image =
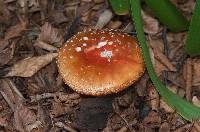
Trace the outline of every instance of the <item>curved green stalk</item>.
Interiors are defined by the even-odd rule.
[[[109,0],[112,7],[114,11],[117,15],[125,15],[129,13],[130,9],[130,5],[129,0]]]
[[[140,1],[138,0],[130,0],[131,8],[131,13],[134,21],[137,34],[137,36],[141,46],[144,59],[149,75],[155,87],[159,93],[161,95],[168,105],[169,105],[174,109],[184,118],[190,121],[191,121],[200,117],[200,108],[186,101],[172,92],[167,89],[160,81],[155,72],[150,58],[149,52],[145,39],[141,17],[141,12]]]
[[[194,9],[192,18],[191,23],[189,29],[188,36],[186,42],[185,48],[188,54],[192,56],[199,55],[200,55],[200,36],[199,38],[200,30],[200,0],[197,0],[196,2],[195,9]]]
[[[158,19],[172,31],[177,32],[183,31],[188,29],[189,23],[188,21],[177,9],[169,0],[145,0],[145,1],[149,8],[150,7],[153,12]]]

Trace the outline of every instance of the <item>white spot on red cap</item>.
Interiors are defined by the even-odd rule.
[[[80,52],[82,50],[81,47],[77,47],[74,49],[78,52]]]
[[[107,43],[107,41],[101,41],[103,42],[99,42],[97,46],[97,48],[100,48],[106,45]]]
[[[83,40],[88,40],[88,37],[83,37]]]
[[[107,43],[109,44],[107,45],[112,45],[114,43],[111,41]]]
[[[81,44],[84,46],[87,46],[87,44],[85,43]]]
[[[112,51],[109,51],[105,50],[101,52],[100,55],[102,57],[111,59],[109,58],[111,58],[113,54],[112,55]]]

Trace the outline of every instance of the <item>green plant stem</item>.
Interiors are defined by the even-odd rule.
[[[191,121],[200,117],[200,108],[186,101],[169,90],[161,83],[155,72],[150,58],[149,51],[149,50],[146,43],[143,28],[141,16],[141,12],[140,1],[138,0],[130,0],[131,8],[131,13],[135,26],[137,34],[138,39],[140,43],[143,55],[147,70],[152,81],[156,89],[162,97],[166,102],[169,105],[174,109],[184,118],[190,121]]]
[[[125,15],[129,13],[130,9],[130,5],[129,0],[109,0],[112,7],[114,11],[117,15]]]
[[[176,8],[169,0],[145,0],[145,1],[149,8],[150,7],[153,12],[158,19],[172,31],[177,32],[183,31],[188,29],[189,23],[187,20]]]
[[[195,9],[194,9],[192,18],[191,23],[189,29],[188,36],[186,42],[185,48],[188,54],[192,56],[200,55],[200,36],[199,38],[200,32],[200,0],[197,0],[196,2]]]

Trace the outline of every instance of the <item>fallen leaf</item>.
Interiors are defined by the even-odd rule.
[[[50,51],[56,51],[59,49],[55,47],[42,41],[38,41],[33,45],[36,46],[37,46],[43,49]]]
[[[42,68],[51,62],[52,62],[52,60],[59,54],[55,53],[50,53],[45,55],[29,58],[27,58],[19,61],[12,66],[10,70],[6,76],[6,77],[11,76],[29,77],[31,77],[33,75]]]
[[[147,126],[156,127],[160,126],[161,122],[161,118],[159,113],[154,111],[150,111],[152,112],[149,112],[148,116],[144,118],[146,119],[143,120],[144,125],[148,125],[147,124],[149,125]]]
[[[4,0],[0,0],[0,8],[1,6],[0,11],[0,15],[1,13],[0,18],[0,22],[2,22],[7,23],[11,17],[11,14],[8,8],[7,4],[4,3]]]
[[[2,47],[3,49],[1,50],[1,46],[0,47],[0,66],[2,66],[8,63],[13,57],[15,49],[15,42],[12,42],[11,44],[7,41],[3,41],[4,44],[3,45],[6,45],[4,49],[3,46]],[[1,43],[0,41],[0,46],[1,44]]]
[[[53,19],[57,25],[61,24],[65,22],[69,21],[67,17],[64,15],[63,11],[59,10],[58,10],[54,12],[53,13],[52,15]]]
[[[52,104],[52,109],[51,116],[55,118],[56,117],[58,117],[66,113],[64,105],[62,103],[56,102],[54,101]]]
[[[170,127],[169,123],[165,122],[163,123],[162,123],[160,127],[159,132],[170,132]]]
[[[144,32],[148,33],[149,34],[156,34],[161,31],[159,27],[159,23],[157,19],[154,18],[148,14],[144,11],[143,10],[141,11],[143,22],[144,28]]]
[[[6,78],[7,79],[1,79],[0,82],[0,87],[1,87],[0,91],[2,95],[12,110],[16,109],[15,108],[15,104],[17,104],[16,101],[18,100],[22,100],[23,98],[23,97],[18,90],[15,85],[10,79]]]
[[[57,47],[60,47],[61,46],[63,42],[63,38],[58,30],[59,29],[57,29],[53,27],[52,26],[52,25],[46,22],[41,28],[41,33],[40,33],[38,38],[37,41],[42,41],[48,44],[53,45]]]
[[[19,22],[21,23],[17,23],[16,25],[10,27],[5,34],[5,38],[4,39],[6,40],[20,36],[20,33],[24,30],[26,29],[26,23],[24,22]]]
[[[13,110],[14,114],[14,125],[17,130],[21,132],[23,132],[27,131],[27,128],[29,128],[31,124],[35,124],[36,120],[36,116],[37,117],[34,112],[27,107],[28,106],[23,105],[23,97],[19,91],[16,87],[14,83],[9,79],[2,79],[0,85],[1,83],[1,91],[0,91],[4,98],[11,108]]]
[[[29,129],[33,127],[30,127],[30,125],[35,124],[37,118],[35,113],[31,110],[29,109],[21,103],[18,103],[18,104],[15,109],[14,114],[14,122],[15,120],[14,124],[16,128],[20,131],[24,131],[31,130]]]
[[[173,67],[173,65],[169,60],[162,52],[158,47],[158,46],[154,44],[153,40],[150,40],[149,43],[149,45],[153,50],[155,58],[157,58],[161,63],[167,67],[169,71],[177,71],[175,67],[174,65]]]
[[[160,99],[160,108],[162,108],[166,111],[165,112],[169,113],[173,113],[175,111],[162,99]]]

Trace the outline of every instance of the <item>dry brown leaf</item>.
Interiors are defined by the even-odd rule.
[[[156,34],[160,31],[161,31],[159,27],[159,23],[158,20],[154,18],[148,14],[146,12],[142,10],[141,12],[144,26],[144,31],[149,34]]]
[[[176,110],[172,109],[161,97],[160,102],[160,108],[162,108],[166,111],[164,112],[171,113],[172,113]],[[168,87],[169,90],[176,94],[177,94],[177,88],[174,84],[174,86]]]
[[[36,114],[31,110],[29,109],[21,103],[18,103],[18,104],[15,109],[14,114],[14,120],[15,120],[14,124],[16,128],[20,131],[26,131],[30,130],[30,125],[31,125],[35,124],[37,117],[36,119]]]
[[[166,66],[166,69],[167,67],[169,71],[177,71],[175,67],[174,65],[173,67],[173,65],[169,60],[162,52],[157,46],[157,45],[154,44],[152,39],[151,41],[150,39],[149,44],[149,45],[153,50],[155,58],[157,58],[162,64]]]
[[[0,85],[1,83],[1,91],[0,91],[4,98],[7,102],[13,111],[14,113],[14,125],[18,131],[23,132],[27,131],[27,127],[28,127],[36,122],[36,116],[34,112],[23,105],[23,97],[19,91],[17,89],[13,82],[9,79],[2,79]]]
[[[31,77],[33,75],[42,68],[51,62],[52,62],[52,60],[59,54],[55,53],[50,53],[45,55],[29,58],[27,58],[23,60],[21,60],[16,63],[12,66],[10,70],[6,76],[6,77],[11,76],[29,77]]]
[[[162,99],[160,99],[160,108],[162,108],[166,111],[165,112],[169,113],[173,113],[175,111]]]
[[[20,36],[20,33],[24,30],[26,29],[26,23],[25,22],[22,22],[18,23],[15,25],[9,28],[5,34],[5,38],[4,39],[6,40]]]
[[[170,81],[177,86],[185,89],[185,80],[183,79],[183,75],[179,73],[175,72],[168,72],[168,80]]]
[[[11,14],[9,10],[8,11],[8,7],[4,2],[4,0],[0,0],[0,8],[1,6],[0,11],[0,15],[1,13],[0,18],[0,22],[2,22],[7,23],[9,20],[11,16]]]
[[[161,75],[163,71],[167,71],[169,69],[165,68],[167,67],[163,65],[160,61],[156,59],[152,48],[149,48],[149,49],[151,60],[153,64],[153,66],[157,75],[160,76]]]
[[[0,82],[0,87],[1,87],[0,91],[2,95],[8,104],[11,108],[13,110],[15,109],[15,105],[18,103],[15,101],[22,100],[23,98],[23,97],[18,90],[15,85],[10,79],[6,78],[7,79],[1,79]]]
[[[161,118],[158,112],[151,111],[147,114],[149,115],[145,117],[143,121],[144,125],[147,124],[145,125],[149,124],[150,126],[150,124],[154,125],[158,126],[156,125],[160,126],[161,122]]]
[[[55,11],[57,12],[53,12],[52,16],[54,21],[55,21],[56,24],[59,24],[69,21],[67,17],[64,15],[63,11],[59,10]]]
[[[52,104],[52,109],[51,116],[55,118],[56,117],[63,115],[65,113],[66,113],[65,109],[63,104],[59,102],[55,102],[55,100]]]
[[[37,46],[43,49],[50,51],[56,51],[59,49],[55,47],[42,41],[38,41],[33,45],[36,46]]]
[[[48,44],[51,44],[57,47],[60,47],[61,46],[63,42],[63,38],[58,30],[59,29],[57,29],[53,27],[52,26],[52,25],[46,22],[41,28],[41,33],[40,33],[38,38],[37,41],[42,41]]]
[[[162,123],[160,127],[159,132],[170,132],[170,127],[169,123],[165,122],[163,123]]]
[[[165,66],[157,59],[155,59],[155,63],[154,68],[156,72],[157,75],[160,76],[163,74],[163,71],[169,71],[169,69]]]
[[[3,43],[0,42],[0,66],[2,66],[6,64],[13,58],[15,47],[15,42],[12,42],[11,44],[7,41],[2,41]],[[3,45],[7,45],[4,47],[2,46],[3,49],[1,51],[1,43]]]

